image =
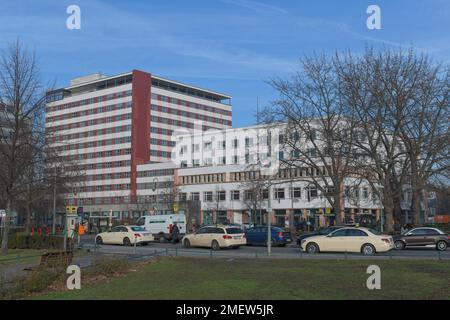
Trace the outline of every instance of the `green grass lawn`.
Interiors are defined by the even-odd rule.
[[[412,261],[399,260],[375,261],[297,260],[231,260],[196,258],[167,258],[155,263],[146,265],[135,272],[103,282],[89,285],[84,283],[81,290],[57,292],[36,298],[40,299],[216,299],[450,299],[450,263],[446,261]],[[366,270],[369,264],[377,264],[381,269],[381,290],[368,290],[366,286],[367,275]]]
[[[40,257],[44,252],[46,250],[26,249],[9,249],[8,254],[4,255],[0,255],[0,266],[21,263],[27,263],[37,261],[39,261]]]
[[[41,255],[45,252],[53,252],[61,250],[51,249],[9,249],[8,254],[4,255],[0,255],[0,266],[10,266],[16,264],[23,264],[36,263],[40,261]],[[85,251],[81,250],[75,251],[75,256],[81,256],[85,254]]]

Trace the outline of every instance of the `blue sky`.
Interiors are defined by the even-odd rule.
[[[254,0],[206,0],[126,1],[76,0],[4,1],[0,2],[0,49],[18,36],[31,49],[35,49],[40,63],[44,80],[57,86],[66,86],[71,78],[97,72],[111,75],[137,68],[161,76],[226,93],[233,96],[233,126],[241,126],[254,124],[257,96],[261,106],[267,105],[276,96],[266,81],[274,76],[288,77],[298,66],[298,59],[305,54],[350,50],[359,54],[366,45],[414,47],[429,53],[437,61],[450,62],[450,0],[348,0],[344,1],[324,0],[307,1],[303,0],[284,1]],[[366,9],[371,3],[381,6],[382,30],[368,30],[366,26]],[[67,30],[66,25],[66,8],[73,3],[81,7],[82,30]]]

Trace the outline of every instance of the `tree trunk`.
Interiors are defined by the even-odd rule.
[[[334,194],[333,208],[335,215],[336,221],[336,225],[342,224],[344,221],[344,209],[341,205],[341,196],[340,192],[338,192]]]
[[[4,219],[5,219],[4,225],[3,236],[1,246],[1,254],[7,255],[8,251],[8,247],[9,229],[10,224],[11,206],[11,202],[9,198],[8,198],[7,202],[5,215]]]
[[[389,186],[385,185],[385,187],[383,193],[383,202],[385,221],[384,227],[384,231],[388,233],[392,233],[394,230],[394,205],[393,200],[392,193]]]
[[[414,227],[418,227],[422,226],[422,222],[420,218],[420,191],[417,187],[413,187],[412,189],[411,210],[412,218],[412,222]]]
[[[31,213],[32,209],[31,208],[31,204],[27,204],[26,209],[26,215],[25,228],[25,232],[28,233],[30,232],[31,228]]]
[[[411,157],[411,185],[412,193],[411,206],[412,222],[414,227],[418,227],[422,225],[420,218],[420,200],[421,186],[419,182],[418,169],[417,158],[415,154],[411,154],[410,159]]]

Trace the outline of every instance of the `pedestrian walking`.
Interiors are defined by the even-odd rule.
[[[178,242],[179,230],[179,229],[176,222],[175,222],[172,228],[171,233],[171,239],[173,244],[176,244]]]

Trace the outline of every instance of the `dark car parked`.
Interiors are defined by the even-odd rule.
[[[246,237],[248,245],[267,245],[267,241],[268,227],[266,226],[256,226],[246,230]],[[272,245],[283,246],[293,241],[292,240],[290,232],[285,231],[281,228],[273,226],[271,228]]]
[[[406,232],[402,235],[394,236],[394,242],[396,250],[401,250],[409,247],[413,247],[434,246],[437,250],[441,251],[445,251],[450,243],[450,239],[449,235],[440,230],[436,228],[423,227],[421,228],[415,228]]]
[[[318,229],[317,231],[311,232],[306,233],[299,236],[297,240],[297,244],[300,245],[302,240],[312,236],[321,235],[327,235],[332,232],[341,228],[346,227],[346,225],[340,225],[338,226],[332,226],[324,228]]]

